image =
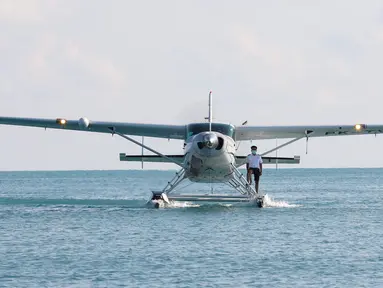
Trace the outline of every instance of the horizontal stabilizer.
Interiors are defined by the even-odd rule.
[[[172,163],[169,159],[162,157],[158,155],[127,155],[124,153],[120,153],[120,161],[124,161],[141,162],[157,162],[168,163]],[[184,155],[167,155],[165,156],[175,161],[181,163],[182,163],[184,159]]]
[[[275,163],[282,164],[299,164],[300,162],[300,156],[296,156],[292,157],[262,157],[263,163],[264,164],[277,164]],[[246,164],[246,160],[247,156],[237,156],[236,159],[237,167],[239,167],[245,164]]]

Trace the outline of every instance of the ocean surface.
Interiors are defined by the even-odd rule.
[[[0,287],[383,287],[383,169],[265,169],[261,179],[260,190],[268,195],[267,208],[259,208],[243,204],[208,204],[178,203],[168,208],[154,209],[144,206],[152,191],[160,189],[173,177],[174,171],[75,171],[53,172],[0,172]],[[210,191],[210,185],[186,183],[178,192],[206,193]],[[213,185],[213,193],[231,193],[231,189],[223,185]]]

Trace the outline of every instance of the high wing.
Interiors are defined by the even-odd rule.
[[[358,124],[354,125],[342,125],[320,126],[237,126],[235,134],[236,141],[269,139],[288,138],[311,137],[339,136],[348,135],[355,135],[378,134],[383,133],[383,125],[375,125]]]
[[[103,133],[111,133],[114,131],[122,134],[131,135],[172,139],[185,139],[186,129],[185,125],[171,125],[149,124],[114,122],[107,122],[91,121],[85,118],[81,118],[78,120],[67,120],[63,118],[51,119],[27,118],[4,117],[0,117],[0,124],[7,125],[25,126],[46,128],[68,130],[72,130]]]

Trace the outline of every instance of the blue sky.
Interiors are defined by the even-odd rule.
[[[381,79],[383,68],[383,3],[379,1],[255,1],[122,1],[0,0],[0,115],[7,116],[77,119],[81,117],[97,120],[174,124],[202,121],[208,112],[207,102],[209,89],[213,90],[215,120],[239,124],[245,120],[251,125],[330,125],[364,123],[376,124],[383,123],[381,110],[383,86]],[[118,156],[119,152],[140,153],[141,149],[121,139],[107,135],[17,127],[1,126],[0,170],[133,169],[141,167],[139,163],[119,163]],[[309,153],[305,155],[305,142],[301,141],[279,151],[282,156],[301,155],[301,167],[383,167],[383,135],[373,136],[353,136],[313,139],[309,143]],[[145,142],[165,153],[182,153],[182,142],[147,138]],[[261,152],[276,146],[274,141],[256,141]],[[147,168],[174,169],[173,165],[145,164]],[[247,154],[249,143],[242,143],[239,154]]]

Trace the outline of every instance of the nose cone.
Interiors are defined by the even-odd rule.
[[[214,133],[206,133],[208,134],[204,135],[203,140],[204,146],[210,149],[214,149],[218,146],[219,142],[217,135]]]

